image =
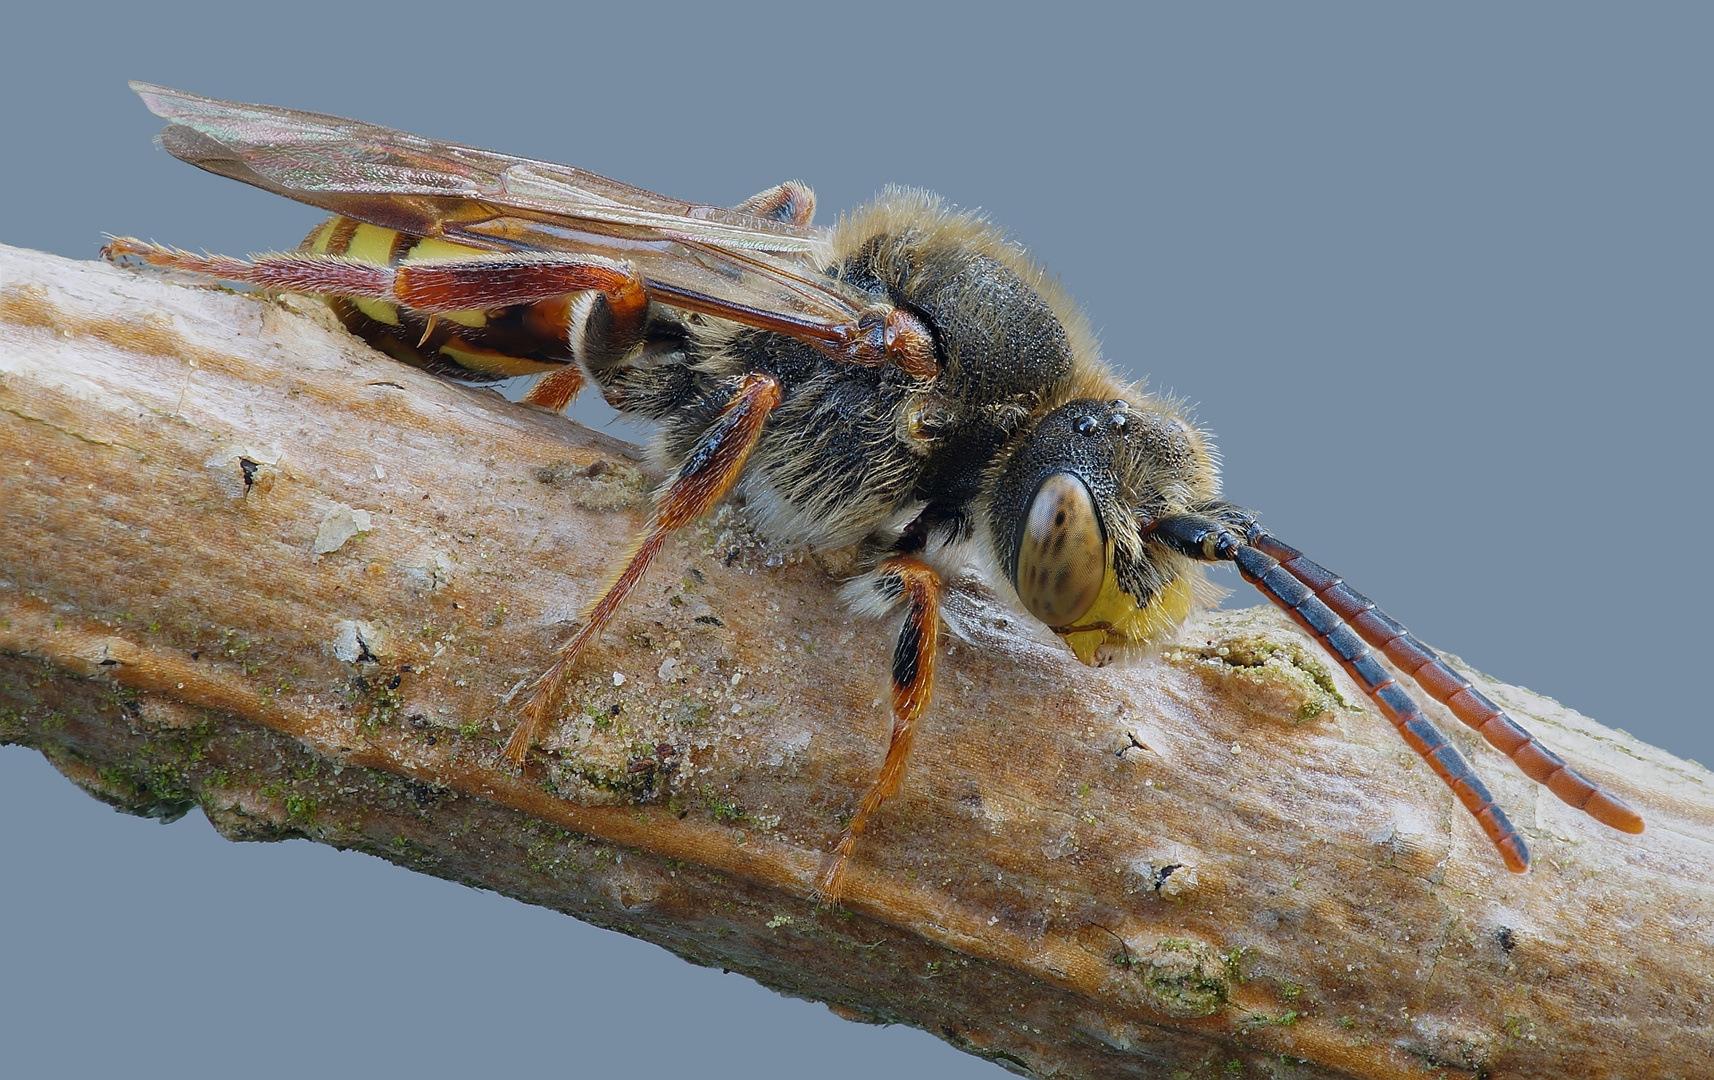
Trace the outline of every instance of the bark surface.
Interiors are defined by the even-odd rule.
[[[971,1052],[1047,1077],[1709,1077],[1714,1059],[1714,788],[1708,772],[1525,691],[1465,674],[1576,767],[1640,809],[1650,828],[1637,838],[1605,830],[1538,789],[1435,704],[1428,707],[1524,829],[1537,860],[1531,875],[1509,875],[1467,815],[1341,672],[1270,608],[1199,615],[1159,657],[1131,668],[1090,670],[970,579],[947,598],[969,635],[943,645],[940,682],[901,793],[883,809],[854,858],[842,911],[809,902],[818,869],[885,752],[891,625],[852,620],[836,599],[842,557],[770,548],[730,507],[678,537],[573,677],[563,714],[522,776],[499,765],[522,687],[539,672],[645,521],[652,478],[635,449],[552,416],[397,365],[347,336],[318,303],[231,294],[0,247],[0,740],[33,746],[90,793],[133,812],[172,816],[198,806],[232,839],[307,837],[564,911],[870,1021],[913,1023]]]

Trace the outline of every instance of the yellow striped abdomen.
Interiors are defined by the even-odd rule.
[[[570,317],[570,297],[492,309],[425,314],[389,301],[328,297],[328,302],[350,330],[393,358],[453,378],[482,382],[559,370],[573,359],[566,332]],[[492,254],[485,250],[433,238],[417,237],[343,217],[331,217],[307,237],[301,248],[317,254],[342,255],[378,265],[396,266],[410,260],[455,258]]]

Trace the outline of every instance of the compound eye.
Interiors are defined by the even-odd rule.
[[[1105,539],[1102,524],[1091,493],[1081,480],[1068,473],[1053,473],[1041,483],[1028,506],[1018,539],[1015,588],[1028,611],[1052,629],[1073,625],[1097,602],[1106,574]]]

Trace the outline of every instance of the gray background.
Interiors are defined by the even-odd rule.
[[[1679,754],[1714,762],[1706,692],[1709,359],[1711,22],[1706,6],[1438,5],[1433,12],[1353,5],[950,14],[926,4],[750,7],[713,15],[657,5],[480,5],[474,18],[432,2],[373,16],[354,4],[289,3],[121,12],[36,5],[7,13],[0,77],[0,242],[89,258],[107,230],[236,254],[293,245],[315,213],[189,169],[149,145],[158,124],[123,87],[130,76],[224,97],[321,110],[585,167],[674,196],[725,204],[793,175],[817,188],[825,219],[892,182],[928,186],[1003,223],[1066,281],[1121,366],[1191,401],[1224,450],[1229,497],[1262,510],[1270,527],[1374,596],[1426,640]],[[170,828],[113,814],[57,778],[33,752],[0,749],[0,1051],[12,1076],[119,1071],[150,1077],[226,1066],[248,1076],[475,1073],[756,1076],[1001,1075],[913,1030],[866,1028],[566,918],[301,842],[256,847],[219,841],[198,814]]]

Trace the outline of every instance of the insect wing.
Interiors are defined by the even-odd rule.
[[[826,232],[724,208],[674,200],[575,168],[433,140],[371,124],[315,113],[227,102],[134,81],[133,86],[153,113],[169,121],[159,140],[171,154],[197,167],[342,215],[412,235],[441,237],[492,250],[578,251],[631,261],[659,300],[828,342],[847,338],[867,297],[818,272],[816,260]]]

